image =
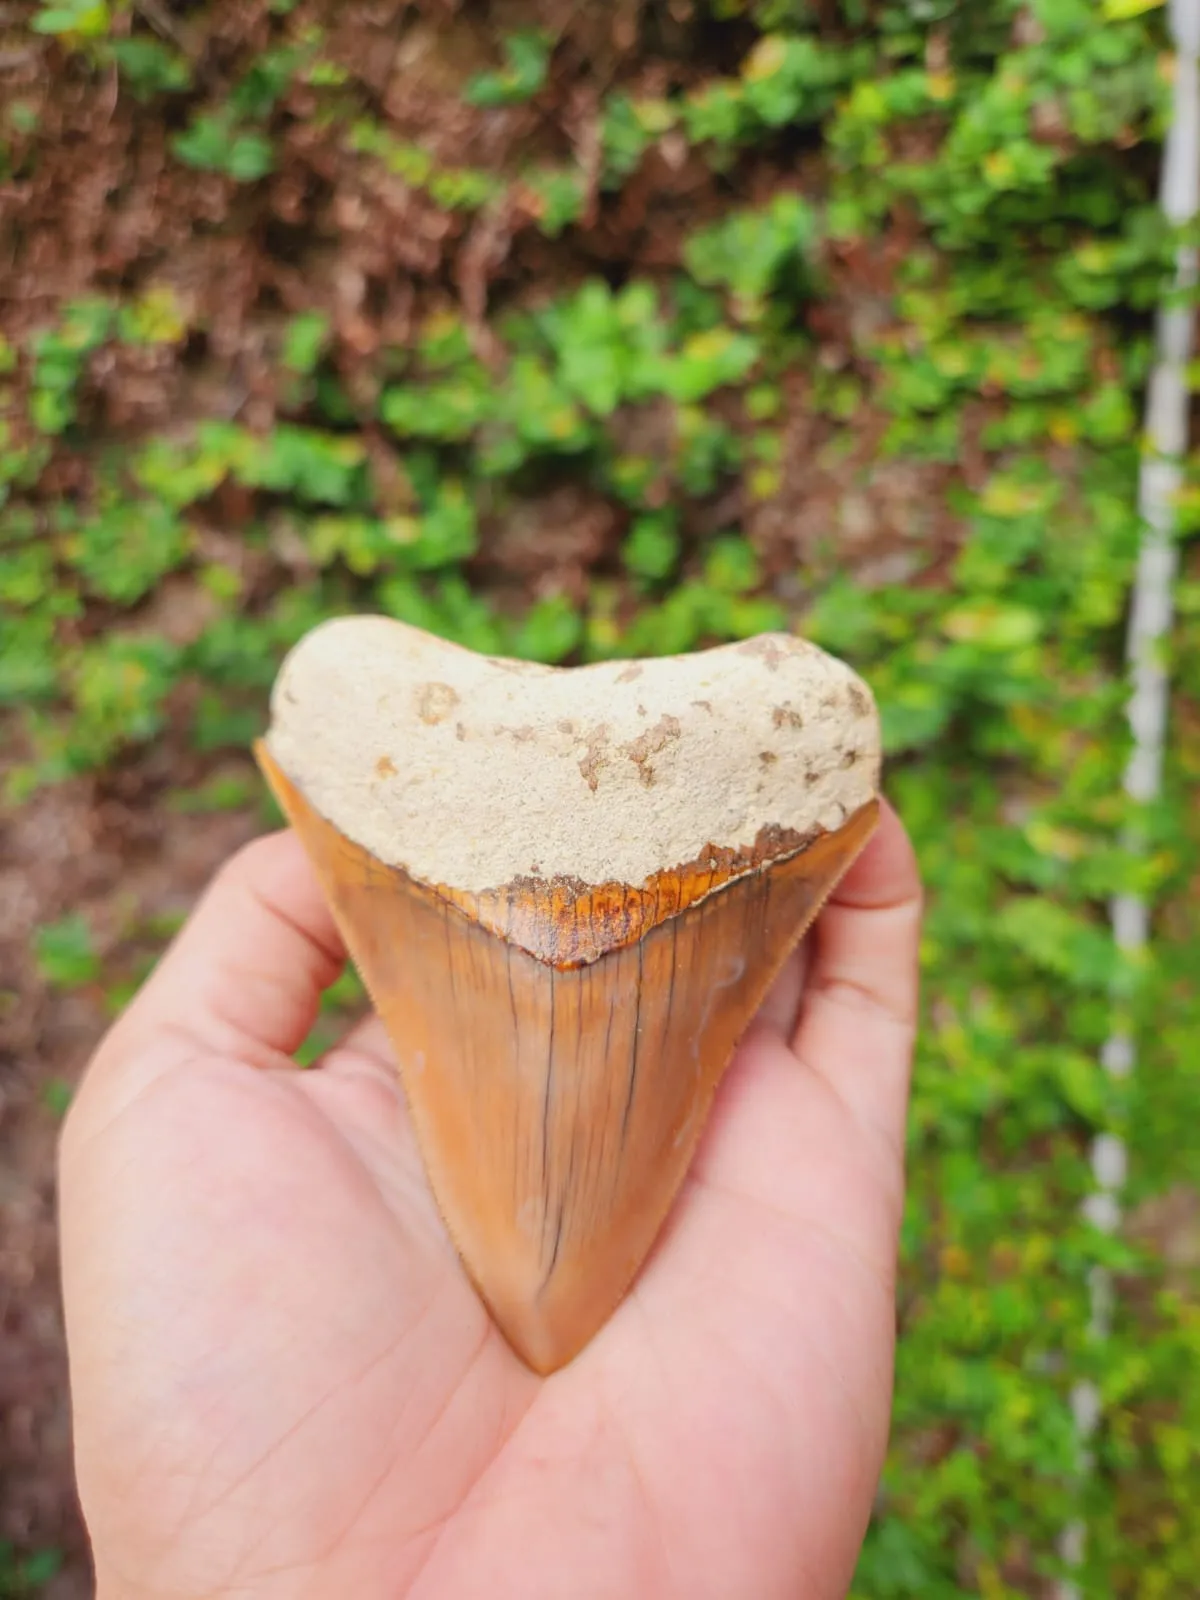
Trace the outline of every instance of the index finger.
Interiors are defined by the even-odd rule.
[[[88,1075],[102,1079],[123,1073],[129,1087],[199,1054],[227,1054],[255,1066],[285,1065],[305,1038],[317,1014],[321,994],[344,967],[346,952],[299,840],[288,831],[256,839],[224,864],[154,972],[105,1039]]]

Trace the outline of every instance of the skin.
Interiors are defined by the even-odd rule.
[[[223,869],[174,945],[95,1055],[65,1125],[60,1158],[63,1268],[79,1491],[95,1554],[98,1600],[330,1600],[561,1600],[624,1596],[663,1600],[830,1600],[847,1592],[887,1443],[893,1366],[895,1258],[902,1207],[904,1131],[916,1002],[920,892],[911,846],[886,807],[880,829],[770,996],[728,1071],[695,1166],[651,1258],[619,1311],[569,1368],[539,1380],[511,1352],[470,1290],[429,1194],[386,1043],[376,1022],[365,1021],[313,1071],[290,1062],[345,955],[296,839],[285,833],[251,844]]]

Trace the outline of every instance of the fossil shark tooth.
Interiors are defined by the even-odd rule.
[[[689,656],[558,669],[480,656],[388,618],[354,617],[323,624],[294,647],[275,682],[270,729],[256,751],[266,777],[307,852],[393,1046],[431,1185],[467,1272],[515,1351],[541,1373],[567,1363],[610,1317],[642,1265],[688,1169],[724,1069],[774,976],[872,832],[878,814],[879,727],[870,691],[846,666],[798,638],[775,634]]]

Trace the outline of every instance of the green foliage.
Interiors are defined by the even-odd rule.
[[[507,641],[507,653],[523,658],[550,664],[560,664],[578,652],[583,636],[583,620],[578,610],[564,596],[558,595],[535,602]]]
[[[95,982],[100,975],[101,966],[88,924],[80,914],[74,912],[54,923],[44,925],[38,929],[35,938],[35,954],[39,972],[46,982],[59,988],[73,988]]]
[[[660,581],[668,578],[678,563],[681,546],[676,515],[669,510],[645,513],[635,519],[623,549],[623,560],[629,571],[637,577],[650,581]]]
[[[54,1549],[43,1549],[19,1557],[10,1542],[0,1542],[0,1596],[5,1600],[25,1600],[38,1594],[59,1572],[63,1564],[62,1552]]]
[[[111,10],[108,0],[51,0],[41,5],[30,23],[35,32],[59,36],[73,36],[83,39],[102,37],[107,34],[111,21]]]
[[[768,295],[788,300],[788,286],[780,281],[785,268],[793,268],[798,281],[789,286],[794,290],[804,285],[803,268],[815,243],[816,221],[812,208],[798,195],[779,194],[764,208],[730,213],[724,220],[692,236],[685,250],[685,263],[698,283],[731,289],[741,320],[756,321],[766,312]]]
[[[115,312],[108,302],[99,298],[75,301],[67,306],[59,327],[38,336],[33,342],[33,367],[30,418],[34,426],[43,433],[56,434],[63,432],[74,419],[76,412],[75,390],[81,380],[89,356],[106,342],[113,327]]]
[[[810,34],[769,33],[761,37],[742,66],[740,99],[745,122],[759,121],[771,128],[814,122],[833,105],[836,92],[851,76],[855,58],[850,52],[826,45]]]
[[[281,355],[282,364],[291,371],[303,375],[311,374],[315,369],[329,341],[330,331],[329,319],[322,312],[312,311],[296,316],[289,324],[286,330]]]
[[[504,182],[489,172],[466,167],[440,165],[419,143],[397,138],[371,118],[364,117],[354,124],[348,135],[354,152],[378,159],[387,171],[413,188],[423,192],[438,205],[452,211],[472,212],[501,197],[506,189]]]
[[[523,187],[532,199],[540,231],[550,238],[557,238],[566,228],[581,219],[586,201],[586,182],[583,174],[577,169],[563,169],[548,167],[526,169],[523,179]]]
[[[155,96],[185,92],[192,87],[192,71],[189,63],[184,57],[157,38],[139,35],[111,41],[109,48],[120,73],[122,82],[138,100],[152,100]]]
[[[61,1121],[65,1116],[73,1097],[71,1086],[62,1079],[52,1077],[44,1086],[42,1093],[43,1103],[55,1120]],[[46,1578],[52,1574],[52,1570],[44,1570]],[[39,1577],[37,1581],[45,1581],[45,1577]]]
[[[468,104],[480,107],[494,107],[524,102],[536,95],[546,82],[552,47],[552,40],[542,30],[530,29],[511,34],[504,41],[506,64],[502,71],[478,75],[465,86],[464,97]]]
[[[673,113],[660,102],[637,102],[620,92],[608,96],[604,107],[601,128],[601,142],[605,188],[619,189],[623,181],[635,171],[656,136],[667,130],[673,123]]]
[[[175,137],[172,147],[176,155],[187,165],[198,169],[224,173],[238,182],[253,183],[268,175],[274,167],[274,149],[269,137],[256,130],[239,128],[232,115],[216,112],[198,116],[184,132]]]
[[[615,296],[603,282],[593,281],[585,284],[573,298],[550,308],[541,318],[541,327],[556,358],[559,378],[567,392],[597,417],[611,416],[623,399],[643,399],[661,381],[665,331],[654,295],[646,285],[634,284]]]
[[[172,290],[164,285],[150,287],[139,297],[126,302],[118,310],[115,324],[117,336],[122,342],[132,345],[173,345],[183,341],[187,331],[186,317]]]
[[[131,605],[150,592],[162,577],[181,563],[187,551],[187,530],[167,506],[156,500],[124,500],[102,508],[75,528],[63,546],[66,561],[80,573],[87,591],[121,605]]]
[[[173,154],[188,167],[225,174],[238,183],[252,184],[267,177],[276,167],[276,154],[269,124],[290,86],[316,63],[321,40],[320,30],[309,30],[258,55],[220,103],[196,112],[187,127],[172,139]],[[163,88],[177,87],[172,82]]]
[[[61,746],[60,760],[63,773],[99,766],[112,757],[127,741],[146,741],[161,732],[166,720],[166,699],[177,680],[180,661],[179,650],[160,637],[112,633],[80,649],[64,673],[73,713],[68,735]]]

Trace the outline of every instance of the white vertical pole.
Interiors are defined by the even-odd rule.
[[[1172,622],[1172,594],[1177,565],[1175,510],[1188,443],[1188,365],[1194,349],[1197,248],[1186,244],[1176,251],[1174,281],[1157,316],[1156,361],[1148,388],[1138,503],[1143,530],[1134,583],[1127,641],[1130,694],[1127,711],[1134,743],[1123,784],[1134,804],[1151,804],[1160,795],[1169,694],[1165,649]],[[1159,203],[1168,221],[1179,227],[1200,212],[1200,0],[1169,0],[1168,20],[1176,57],[1170,122],[1163,153]],[[1127,1159],[1124,1140],[1102,1133],[1092,1142],[1091,1161],[1096,1186],[1084,1209],[1095,1225],[1112,1233],[1120,1226]],[[1117,948],[1131,958],[1145,948],[1149,934],[1149,906],[1139,893],[1117,895],[1111,905],[1112,931]],[[1071,1393],[1085,1473],[1092,1467],[1091,1440],[1101,1416],[1101,1397],[1095,1385],[1083,1380]],[[1113,1078],[1127,1078],[1137,1062],[1135,1042],[1122,1016],[1103,1048],[1102,1065]],[[1103,1341],[1112,1327],[1113,1287],[1108,1272],[1097,1267],[1091,1276],[1092,1334]],[[1064,1531],[1060,1552],[1070,1568],[1082,1565],[1086,1546],[1086,1525],[1082,1515]],[[1078,1600],[1078,1589],[1069,1581],[1060,1586],[1060,1600]],[[1135,827],[1125,842],[1133,852],[1143,847]]]

